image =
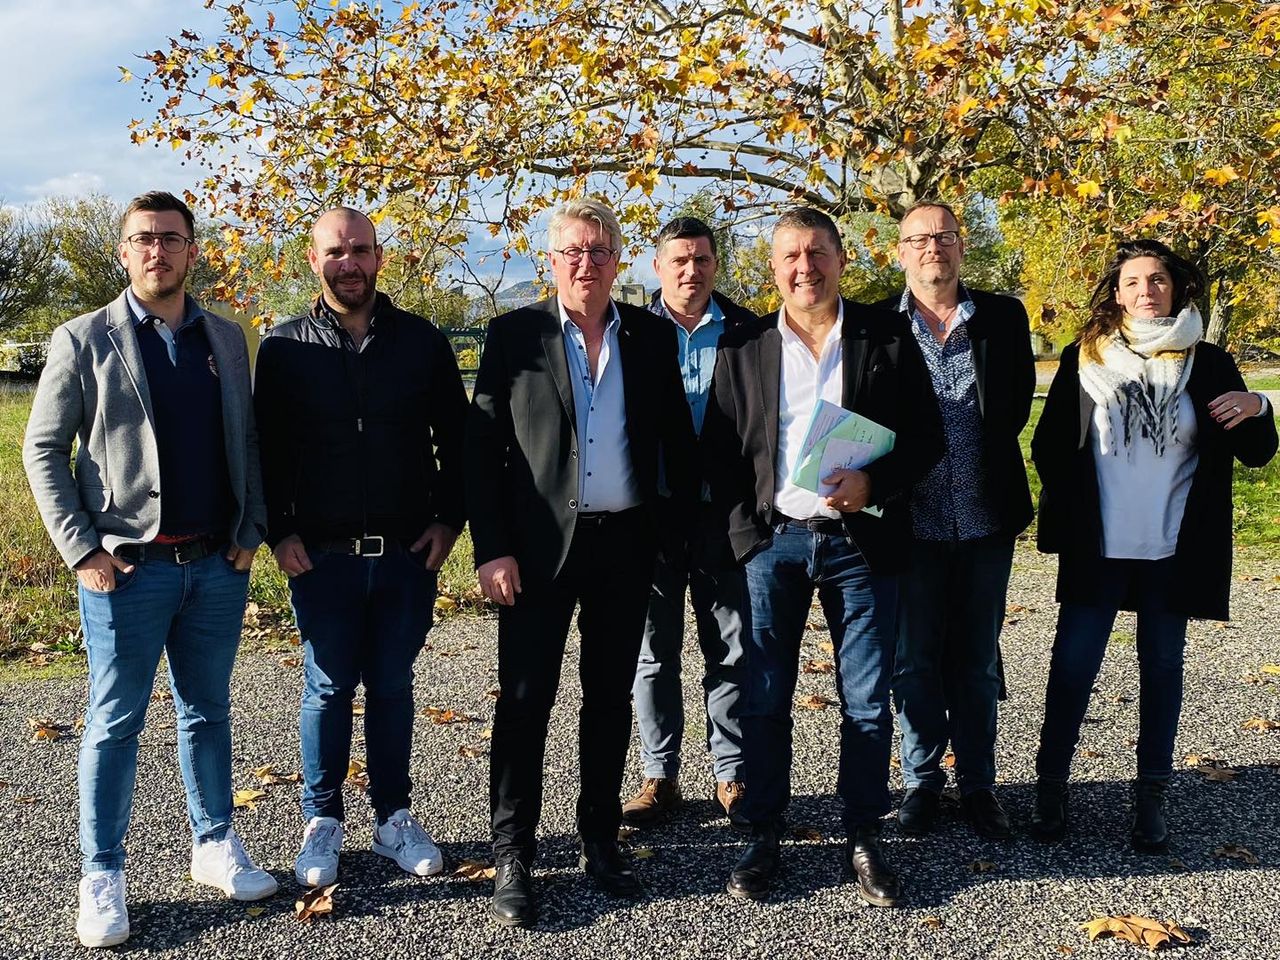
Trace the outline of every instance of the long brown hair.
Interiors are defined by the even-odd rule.
[[[1123,319],[1123,310],[1116,299],[1121,268],[1127,261],[1140,258],[1153,258],[1159,260],[1168,272],[1173,283],[1173,311],[1175,315],[1203,293],[1206,281],[1199,268],[1156,239],[1141,239],[1121,243],[1105,268],[1090,298],[1090,315],[1079,337],[1081,351],[1094,361],[1100,361],[1098,343],[1119,328]]]

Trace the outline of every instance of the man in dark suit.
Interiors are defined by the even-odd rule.
[[[742,712],[747,788],[743,806],[753,837],[726,884],[731,896],[766,899],[779,864],[779,837],[790,792],[791,715],[801,640],[816,587],[835,649],[837,687],[842,707],[838,791],[843,799],[849,858],[863,900],[876,905],[896,906],[901,887],[879,846],[880,818],[890,810],[888,779],[892,726],[889,691],[894,649],[894,613],[910,524],[906,494],[941,454],[940,426],[920,352],[905,323],[896,315],[840,298],[838,285],[846,259],[836,225],[820,211],[800,207],[781,216],[775,225],[770,263],[783,304],[778,314],[741,327],[722,339],[704,431],[714,499],[727,514],[732,548],[746,567],[750,606],[745,706]],[[897,433],[892,451],[860,469],[833,469],[817,493],[791,482],[818,401],[845,407]]]
[[[549,225],[550,258],[557,289],[555,297],[493,319],[477,376],[466,441],[467,502],[479,582],[486,597],[499,605],[499,695],[492,736],[490,799],[497,875],[490,915],[504,925],[529,925],[537,916],[530,871],[535,855],[547,731],[573,608],[579,604],[581,707],[579,731],[581,785],[576,806],[582,866],[608,893],[636,898],[643,890],[618,848],[619,796],[631,723],[630,700],[656,554],[660,450],[668,487],[687,505],[696,498],[692,426],[675,355],[674,332],[646,311],[613,302],[610,296],[623,241],[614,213],[594,200],[569,203],[554,214]]]
[[[901,766],[907,791],[898,816],[904,832],[920,835],[933,829],[947,777],[942,758],[950,741],[963,808],[977,834],[993,840],[1011,837],[1010,821],[994,793],[997,702],[1001,687],[998,647],[1015,538],[1032,519],[1032,506],[1018,437],[1028,418],[1036,381],[1027,314],[1017,299],[967,289],[958,278],[965,245],[952,209],[932,200],[911,207],[900,221],[899,259],[906,275],[907,289],[881,305],[899,312],[921,347],[944,424],[946,454],[913,488],[911,561],[901,583],[894,693],[902,733]]]

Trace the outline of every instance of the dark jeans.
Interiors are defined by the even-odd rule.
[[[888,781],[892,728],[890,685],[895,647],[894,624],[898,577],[873,574],[859,551],[846,536],[812,532],[797,523],[776,525],[771,544],[748,559],[746,566],[752,625],[748,638],[745,704],[742,712],[746,784],[743,813],[755,826],[780,822],[789,800],[792,757],[792,712],[801,640],[816,587],[834,646],[837,689],[841,710],[838,791],[843,801],[846,830],[878,819],[890,810]]]
[[[432,624],[438,574],[425,568],[421,557],[388,540],[384,555],[374,558],[309,550],[314,569],[289,579],[293,607],[304,646],[304,685],[300,721],[303,775],[302,810],[304,817],[344,818],[342,787],[348,774],[352,729],[352,699],[358,683],[365,687],[364,726],[369,799],[380,821],[410,804],[411,785],[409,771],[414,709],[412,686],[414,661]]]
[[[490,773],[490,798],[495,860],[514,856],[531,865],[536,854],[536,830],[542,806],[543,768],[550,713],[558,690],[563,654],[575,604],[579,606],[581,708],[579,716],[580,787],[577,803],[577,827],[584,841],[616,840],[622,812],[619,799],[631,726],[631,692],[644,624],[657,541],[645,510],[639,508],[614,515],[602,523],[579,521],[563,568],[552,581],[539,580],[529,571],[522,571],[522,590],[513,606],[499,608],[498,665],[500,688],[493,725]]]
[[[1143,778],[1166,779],[1171,776],[1173,751],[1181,705],[1183,682],[1183,658],[1187,618],[1167,610],[1174,560],[1103,560],[1108,579],[1124,585],[1136,602],[1139,673],[1139,727],[1137,747],[1137,774]],[[1091,606],[1065,603],[1060,606],[1046,695],[1045,715],[1036,762],[1037,777],[1050,782],[1066,782],[1095,678],[1100,668],[1117,611],[1116,606]]]
[[[897,626],[897,648],[893,687],[902,735],[901,764],[906,787],[925,787],[939,792],[946,786],[946,772],[941,763],[949,741],[954,752],[956,781],[963,795],[995,785],[995,744],[999,693],[998,638],[1003,622],[1013,551],[1013,539],[1002,534],[958,543],[914,541],[909,569],[902,577]]]
[[[707,747],[714,760],[714,776],[721,782],[742,780],[742,733],[738,713],[743,671],[743,640],[746,593],[743,569],[734,560],[723,527],[709,505],[703,504],[694,527],[682,538],[682,551],[676,555],[659,557],[656,562],[644,633],[633,689],[644,777],[677,778],[681,763],[680,753],[685,723],[681,665],[685,628],[685,595],[689,593],[704,665],[702,684],[705,692]]]

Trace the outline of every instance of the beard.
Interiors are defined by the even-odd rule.
[[[185,286],[186,270],[180,265],[174,264],[166,271],[155,272],[144,269],[140,270],[137,276],[130,276],[131,285],[148,301],[161,301],[182,292]]]
[[[325,278],[326,293],[338,304],[348,309],[358,309],[368,304],[374,294],[374,284],[371,278],[362,271],[355,271],[340,277]],[[358,288],[347,287],[341,282],[356,278],[357,276],[361,282]]]

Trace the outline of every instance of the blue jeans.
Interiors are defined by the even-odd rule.
[[[413,554],[389,540],[384,555],[374,558],[312,550],[308,552],[314,569],[289,579],[292,604],[304,647],[304,684],[300,716],[303,786],[301,802],[304,819],[321,816],[344,820],[342,787],[348,773],[352,733],[352,703],[357,684],[365,687],[364,726],[369,799],[380,822],[410,803],[409,767],[413,724],[413,665],[432,624],[438,574],[425,568],[420,554]]]
[[[136,562],[132,573],[116,572],[116,589],[105,594],[79,587],[79,605],[89,669],[89,693],[79,757],[80,841],[84,871],[124,868],[124,839],[129,823],[136,778],[138,738],[144,724],[161,653],[166,654],[177,723],[178,759],[185,787],[189,820],[195,840],[220,840],[231,825],[232,805],[230,707],[229,679],[239,642],[249,574],[234,570],[221,552],[187,564],[161,561]]]
[[[1108,578],[1124,584],[1136,603],[1139,674],[1139,728],[1137,746],[1137,773],[1140,778],[1168,779],[1172,772],[1172,757],[1182,700],[1184,652],[1187,618],[1167,610],[1167,597],[1171,594],[1172,558],[1157,561],[1137,560],[1102,560],[1108,568]],[[1117,607],[1063,603],[1060,608],[1046,695],[1045,714],[1036,761],[1037,776],[1044,781],[1063,783],[1068,779],[1070,763],[1079,739],[1079,733],[1117,612]]]
[[[892,730],[890,687],[895,648],[894,625],[899,578],[872,573],[861,553],[847,536],[813,532],[796,523],[776,525],[772,542],[747,560],[746,571],[751,613],[744,704],[742,712],[746,786],[743,814],[756,826],[779,823],[789,801],[792,757],[792,704],[796,685],[800,646],[815,588],[829,627],[834,649],[837,689],[841,709],[839,769],[837,790],[844,803],[844,822],[847,830],[877,820],[890,810],[888,780]]]
[[[707,722],[707,746],[712,755],[716,780],[723,782],[742,780],[742,732],[738,712],[743,670],[743,615],[746,602],[745,575],[733,557],[723,531],[714,529],[714,517],[705,506],[692,533],[685,540],[682,554],[661,557],[656,561],[644,635],[633,690],[644,777],[677,778],[680,767],[680,752],[685,722],[681,681],[681,657],[685,628],[685,594],[688,587],[705,669],[703,675]]]
[[[949,741],[954,752],[956,780],[962,795],[993,787],[995,779],[995,745],[999,691],[998,638],[1003,623],[1014,545],[1012,537],[997,535],[957,543],[916,541],[912,544],[910,566],[902,578],[897,627],[897,650],[893,685],[899,723],[902,731],[901,766],[907,788],[923,787],[939,792],[947,785],[942,760]]]

